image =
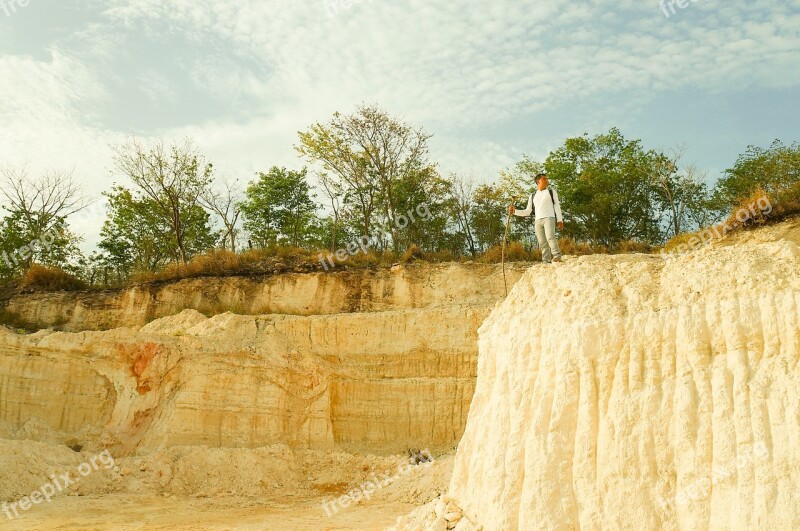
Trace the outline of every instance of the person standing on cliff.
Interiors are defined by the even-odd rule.
[[[527,217],[535,213],[535,231],[539,246],[542,251],[542,261],[548,263],[561,261],[561,253],[556,236],[556,225],[559,230],[563,230],[563,218],[559,199],[556,191],[548,188],[549,181],[546,173],[541,173],[536,176],[535,181],[538,190],[530,195],[527,206],[525,210],[517,210],[512,203],[509,207],[509,213],[521,217]]]

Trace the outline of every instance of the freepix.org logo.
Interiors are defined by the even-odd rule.
[[[9,17],[17,13],[19,9],[27,7],[30,3],[30,0],[0,0],[0,11],[4,11],[5,15]]]
[[[685,9],[691,4],[696,3],[701,0],[660,0],[660,6],[666,18],[668,18],[672,15],[675,15],[677,12],[675,8]]]
[[[4,501],[0,509],[7,516],[8,520],[14,520],[21,517],[24,512],[43,502],[50,503],[53,497],[60,493],[67,491],[70,487],[99,469],[101,464],[107,470],[115,466],[115,460],[107,449],[99,454],[93,456],[87,461],[80,464],[77,468],[77,475],[69,471],[62,474],[52,474],[48,481],[30,494],[14,502]]]
[[[18,268],[38,252],[49,250],[57,238],[65,236],[59,228],[52,228],[47,231],[39,238],[33,240],[27,244],[9,253],[5,252],[0,252],[0,260],[10,269]]]

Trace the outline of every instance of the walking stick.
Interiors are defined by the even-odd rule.
[[[506,277],[505,268],[505,255],[507,239],[508,234],[509,230],[511,216],[510,211],[507,215],[507,220],[505,226],[505,230],[502,244],[501,255],[502,271],[504,283],[505,291],[505,295],[507,298],[508,293]],[[516,203],[515,202],[515,197],[512,197],[512,204]]]

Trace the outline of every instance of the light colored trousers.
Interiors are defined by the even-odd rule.
[[[546,263],[550,263],[554,257],[561,259],[561,253],[556,236],[556,217],[549,217],[535,220],[535,231],[539,246],[542,251],[542,261]]]

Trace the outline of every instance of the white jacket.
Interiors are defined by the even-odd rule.
[[[531,215],[532,211],[535,212],[535,220],[555,217],[557,222],[563,222],[563,218],[558,193],[553,189],[553,195],[551,200],[550,188],[543,190],[539,190],[535,193],[530,195],[527,206],[525,210],[515,210],[515,215],[521,217],[526,217]]]

